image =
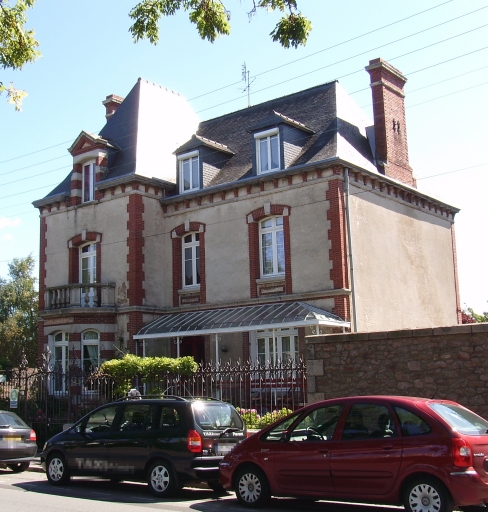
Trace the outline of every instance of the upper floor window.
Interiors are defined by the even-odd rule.
[[[183,237],[183,264],[184,286],[195,286],[200,284],[200,248],[199,233],[191,233]]]
[[[279,132],[278,129],[268,130],[268,131],[255,134],[254,136],[256,140],[256,151],[257,173],[260,174],[275,170],[280,170]]]
[[[82,246],[79,250],[80,252],[80,283],[88,285],[97,282],[97,243],[93,243]],[[81,295],[80,300],[82,307],[93,307],[97,302],[97,289],[89,286],[83,286],[80,291]]]
[[[261,266],[261,277],[283,274],[285,273],[285,255],[283,229],[283,217],[278,216],[265,219],[260,222],[260,244]]]
[[[198,151],[183,155],[178,156],[179,166],[179,173],[180,193],[183,193],[199,189],[200,187],[199,159],[198,155]]]
[[[82,198],[82,202],[88,202],[94,200],[94,195],[95,173],[95,162],[83,164],[82,177],[83,188],[82,191],[83,193]]]

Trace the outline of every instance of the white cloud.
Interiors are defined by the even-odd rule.
[[[11,219],[13,218],[0,217],[0,229],[2,229],[8,227],[17,227],[21,224],[21,220],[19,218]]]
[[[9,241],[9,240],[13,240],[14,238],[12,234],[11,233],[7,233],[2,236],[2,240]]]

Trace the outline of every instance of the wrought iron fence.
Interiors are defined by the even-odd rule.
[[[221,399],[243,409],[255,409],[260,416],[273,410],[285,408],[295,410],[306,404],[306,368],[304,361],[282,362],[263,364],[248,362],[231,362],[223,364],[210,363],[199,366],[198,371],[188,377],[167,372],[150,378],[136,377],[130,385],[144,394],[190,396],[203,396]],[[39,448],[51,436],[61,431],[64,424],[74,422],[86,413],[99,406],[122,397],[127,391],[111,378],[97,373],[88,375],[78,369],[63,373],[48,368],[30,369],[22,368],[5,372],[0,377],[0,409],[16,411],[36,432]],[[18,401],[13,405],[10,399],[12,390],[18,390]]]

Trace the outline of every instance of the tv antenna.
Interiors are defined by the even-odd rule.
[[[246,82],[246,87],[244,88],[242,92],[245,92],[247,89],[248,101],[248,108],[251,106],[250,101],[250,86],[252,82],[250,82],[250,73],[247,69],[245,61],[242,67],[242,81]]]

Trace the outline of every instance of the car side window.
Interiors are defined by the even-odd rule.
[[[117,412],[120,406],[115,405],[113,406],[109,406],[99,410],[95,411],[88,417],[84,428],[85,432],[101,432],[105,431],[112,430],[112,426]]]
[[[178,411],[174,407],[168,406],[163,406],[161,412],[159,423],[159,429],[177,428],[181,426],[181,417]]]
[[[387,406],[379,404],[362,403],[352,405],[348,412],[342,435],[342,440],[348,440],[372,438],[397,437],[398,434],[395,421],[391,412]]]
[[[124,409],[119,429],[121,431],[145,431],[153,428],[155,405],[142,405],[135,403],[132,404],[127,404]]]
[[[424,435],[430,434],[432,430],[429,424],[423,419],[416,414],[412,412],[405,409],[399,407],[395,407],[395,411],[399,419],[401,427],[402,436],[407,436],[405,437]]]
[[[299,414],[297,413],[288,417],[279,423],[260,438],[261,441],[267,441],[278,442],[283,440],[283,436],[291,425],[297,418]]]
[[[332,405],[325,407],[320,407],[313,410],[302,419],[290,434],[290,441],[324,441],[332,439],[334,432],[345,406],[341,404],[339,405]]]

